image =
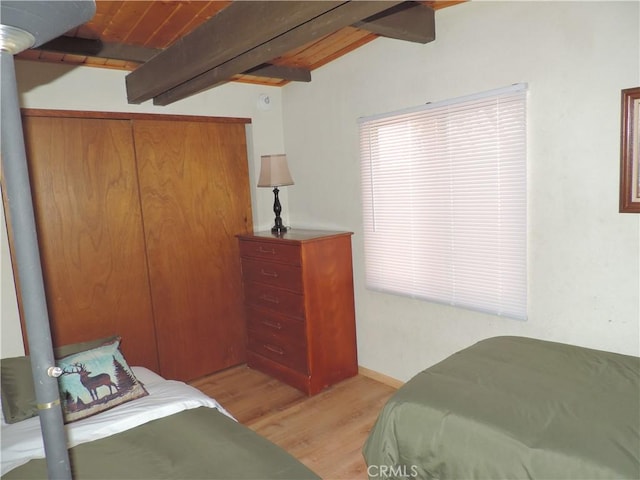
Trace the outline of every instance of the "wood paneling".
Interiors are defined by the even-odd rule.
[[[24,129],[45,284],[54,343],[60,345],[93,339],[116,334],[124,335],[123,352],[131,363],[158,370],[158,364],[147,270],[132,137],[129,122],[120,120],[31,117],[25,116]]]
[[[240,258],[236,235],[252,231],[252,221],[245,128],[246,119],[141,114],[37,110],[23,110],[25,135],[48,306],[55,346],[119,334],[123,338],[123,351],[130,364],[145,366],[171,379],[189,380],[245,361],[245,317],[242,298]]]
[[[96,0],[96,15],[88,22],[64,34],[72,38],[98,39],[106,43],[121,42],[132,45],[154,49],[166,49],[232,3],[228,1],[147,1]],[[268,62],[285,66],[315,69],[341,56],[378,37],[367,31],[348,26],[322,38],[317,38],[305,46],[283,54],[276,60]],[[140,62],[101,58],[89,55],[64,55],[64,53],[48,53],[41,49],[23,51],[16,57],[25,59],[58,63],[79,64],[103,68],[114,68],[132,71],[144,63]],[[233,77],[234,81],[280,86],[285,85],[288,80],[244,73]],[[467,0],[427,0],[418,3],[437,10],[462,3]],[[257,9],[263,2],[240,2],[248,4],[253,3]],[[242,23],[231,30],[236,31],[243,26]],[[335,2],[336,6],[342,2]],[[256,28],[260,27],[257,21]]]
[[[244,125],[194,122],[170,122],[141,120],[134,123],[134,131],[154,315],[156,322],[161,373],[166,377],[187,380],[243,362],[245,358],[245,324],[242,306],[241,273],[238,246],[234,233],[252,231],[252,221]]]
[[[186,41],[192,38],[191,34],[127,76],[127,91],[129,103],[137,103],[152,95],[156,105],[167,105],[209,88],[231,80],[238,75],[258,65],[270,62],[274,57],[282,55],[288,51],[321,36],[325,35],[398,4],[401,0],[346,2],[342,3],[330,2],[301,2],[293,7],[289,6],[292,2],[272,2],[283,4],[288,9],[309,19],[275,36],[273,31],[267,32],[255,26],[249,30],[259,32],[259,37],[251,37],[256,46],[223,62],[211,62],[206,53],[185,62],[180,62],[185,73],[201,71],[184,82],[165,89],[165,82],[157,80],[160,72],[166,71],[174,66],[173,58],[189,58],[190,48]],[[316,5],[329,4],[334,8],[312,18],[307,10],[311,4]],[[232,35],[227,35],[221,45],[224,51],[234,51],[237,47]],[[192,33],[199,33],[202,28],[217,23],[216,20],[232,7],[243,2],[236,2]],[[285,24],[284,19],[269,11],[268,19],[262,19],[263,23]],[[144,70],[153,73],[152,78],[145,82],[139,82],[144,78],[137,75]],[[245,28],[244,21],[229,19],[230,24],[238,24]],[[201,52],[204,47],[199,45],[200,39],[192,46]],[[202,71],[203,59],[207,59],[207,69]],[[144,90],[140,92],[135,83],[142,83]],[[160,88],[164,89],[164,93],[154,94]],[[291,12],[283,18],[293,17]],[[303,10],[307,15],[302,15]]]
[[[262,46],[266,40],[286,35],[300,24],[306,24],[321,15],[337,7],[335,3],[326,1],[304,2],[270,1],[272,2],[233,2],[218,14],[183,37],[181,41],[169,47],[142,65],[126,77],[128,103],[140,103],[201,76],[214,68],[232,61],[237,57]],[[250,64],[234,73],[239,73],[270,60],[273,56],[268,55],[264,59]]]

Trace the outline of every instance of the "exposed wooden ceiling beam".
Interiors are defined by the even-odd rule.
[[[235,1],[161,53],[135,70],[126,77],[127,94],[129,103],[140,103],[156,96],[248,51],[269,40],[340,5],[345,2],[321,1]],[[238,73],[272,59],[276,55],[248,66]]]
[[[76,37],[60,36],[34,49],[37,50],[99,58],[113,59],[131,62],[144,63],[148,61],[163,50],[134,45],[111,42],[104,42],[100,40],[85,39]],[[279,66],[268,64],[264,64],[242,73],[257,76],[292,81],[311,82],[311,72],[307,69]]]
[[[409,1],[398,5],[386,11],[366,19],[353,25],[354,27],[366,30],[379,35],[396,39],[424,44],[435,40],[435,17],[434,10],[428,6],[417,2]]]
[[[154,105],[167,105],[190,96],[201,91],[226,82],[236,74],[268,61],[304,44],[390,8],[402,2],[400,1],[362,1],[358,0],[338,4],[334,3],[335,8],[306,22],[293,27],[286,32],[269,40],[265,37],[264,42],[232,59],[211,68],[187,81],[160,94],[154,96]],[[317,2],[301,2],[304,4]]]
[[[264,64],[243,72],[244,74],[270,78],[277,78],[290,81],[311,82],[311,73],[309,69],[298,68],[268,64]]]
[[[74,37],[60,36],[38,47],[37,50],[47,51],[92,57],[104,58],[128,61],[142,63],[146,62],[163,50],[127,44],[104,42],[100,40],[93,40]]]

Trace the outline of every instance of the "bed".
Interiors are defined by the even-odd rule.
[[[168,479],[184,478],[217,479],[313,479],[320,478],[282,449],[236,421],[218,402],[183,382],[166,380],[146,368],[131,367],[133,374],[146,391],[145,395],[101,412],[66,424],[71,466],[74,479],[107,479],[111,478]],[[1,463],[3,479],[47,478],[47,472],[38,416],[7,424],[3,414]],[[100,395],[108,396],[105,385],[98,389]]]
[[[383,408],[363,448],[370,478],[543,479],[609,479],[640,479],[640,358],[523,337],[495,337],[478,342],[418,374],[399,389]]]

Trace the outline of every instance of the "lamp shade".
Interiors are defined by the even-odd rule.
[[[261,156],[261,168],[257,187],[273,187],[290,185],[294,184],[293,180],[289,171],[286,156],[285,154],[277,154],[273,155],[265,155]]]

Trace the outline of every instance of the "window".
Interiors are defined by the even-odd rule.
[[[470,96],[426,105],[398,112],[359,119],[367,288],[408,296],[520,319],[526,319],[526,83]]]

